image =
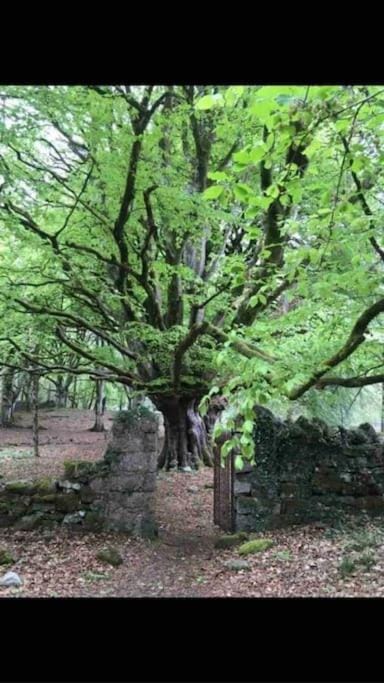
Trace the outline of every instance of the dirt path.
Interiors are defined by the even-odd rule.
[[[325,596],[384,596],[384,523],[363,522],[337,530],[309,526],[264,534],[273,540],[273,546],[263,553],[247,557],[248,569],[240,571],[229,570],[224,563],[239,558],[238,550],[216,550],[213,543],[222,533],[212,524],[213,492],[212,486],[213,472],[206,467],[197,473],[188,474],[176,473],[160,473],[156,495],[157,520],[159,524],[159,538],[154,542],[129,538],[120,534],[71,534],[63,528],[53,532],[28,532],[0,529],[0,548],[5,548],[14,554],[16,562],[8,568],[17,572],[25,582],[21,589],[0,588],[0,596],[44,596],[193,597]],[[99,459],[106,447],[106,436],[87,431],[94,420],[91,411],[61,411],[44,412],[41,423],[47,428],[41,432],[42,452],[38,461],[28,454],[31,444],[31,430],[22,426],[30,423],[30,416],[20,415],[20,429],[0,429],[0,474],[6,479],[61,476],[64,459]],[[125,559],[121,566],[113,568],[96,559],[96,553],[106,545],[114,545]],[[350,563],[344,561],[344,575],[339,566],[346,556]]]

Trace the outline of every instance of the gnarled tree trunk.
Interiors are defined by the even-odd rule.
[[[195,397],[151,397],[156,406],[162,413],[164,417],[165,437],[163,449],[159,457],[158,467],[168,470],[190,471],[198,468],[201,463],[212,467],[212,456],[209,436],[204,421],[198,412],[198,404],[200,399]]]

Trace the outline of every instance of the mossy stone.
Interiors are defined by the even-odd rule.
[[[103,526],[103,518],[97,512],[93,511],[88,511],[85,516],[83,525],[85,529],[90,530],[101,530]]]
[[[46,494],[40,495],[42,494],[36,494],[32,496],[32,500],[34,503],[51,504],[56,502],[56,494],[54,493],[48,493],[50,494]]]
[[[234,547],[240,544],[245,541],[249,538],[249,534],[245,532],[241,531],[234,534],[226,535],[221,536],[215,543],[214,547],[218,549],[224,549]]]
[[[70,480],[77,479],[87,481],[89,477],[95,474],[96,469],[95,466],[98,463],[94,463],[87,461],[64,461],[64,467],[65,477]]]
[[[30,499],[13,495],[8,498],[4,498],[0,502],[0,514],[7,514],[13,517],[19,517],[25,513],[29,505]]]
[[[33,493],[35,490],[35,486],[34,482],[21,480],[19,481],[12,481],[8,482],[5,486],[5,492],[9,493],[20,494],[20,495],[27,494],[27,495]]]
[[[56,494],[55,499],[55,506],[58,511],[67,513],[76,511],[80,507],[80,503],[79,496],[74,493],[63,493],[61,494]]]
[[[32,515],[27,515],[18,520],[14,526],[16,528],[19,530],[23,530],[27,531],[32,530],[40,526],[44,518],[44,517],[41,513],[37,513]]]
[[[91,503],[95,499],[96,495],[95,491],[89,486],[83,486],[79,492],[80,496],[80,499],[82,503]]]
[[[154,422],[157,421],[156,414],[151,410],[145,406],[140,405],[135,408],[125,411],[120,411],[114,420],[116,424],[126,425],[127,427],[131,427],[135,425],[137,421],[144,418]]]
[[[97,553],[96,558],[105,563],[109,564],[113,566],[117,566],[123,563],[123,559],[120,554],[118,550],[112,547],[108,547],[103,549]]]
[[[41,495],[47,495],[52,494],[56,491],[55,481],[47,477],[37,480],[34,484],[37,493]]]
[[[263,538],[261,539],[255,539],[247,542],[243,544],[239,547],[239,555],[246,555],[261,552],[269,548],[273,545],[273,541],[271,539]]]

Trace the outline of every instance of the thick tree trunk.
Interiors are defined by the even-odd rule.
[[[156,406],[162,413],[164,417],[165,436],[164,445],[159,458],[158,466],[167,470],[173,470],[190,471],[198,468],[201,463],[212,467],[212,454],[206,427],[204,422],[197,410],[199,399],[188,397],[178,397],[151,397]]]
[[[102,432],[105,430],[103,418],[103,402],[104,384],[104,380],[96,380],[95,384],[96,386],[95,414],[95,422],[93,426],[90,431],[97,432]]]

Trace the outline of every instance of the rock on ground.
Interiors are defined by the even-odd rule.
[[[0,579],[0,586],[10,587],[11,586],[19,587],[21,586],[23,582],[22,580],[17,573],[13,572],[7,572],[7,573],[3,575]]]

